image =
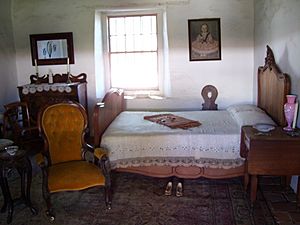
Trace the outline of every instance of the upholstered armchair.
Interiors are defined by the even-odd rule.
[[[55,217],[50,198],[52,194],[64,191],[77,191],[96,186],[100,186],[104,187],[105,202],[108,209],[111,207],[111,196],[110,185],[111,187],[109,161],[107,155],[100,149],[94,149],[94,162],[84,161],[87,150],[85,140],[85,135],[87,128],[87,115],[85,110],[80,104],[68,102],[69,103],[58,103],[47,107],[39,113],[38,122],[38,126],[44,139],[44,151],[36,156],[37,163],[42,167],[43,181],[42,187],[43,197],[47,206],[47,214],[52,221]]]
[[[40,151],[43,147],[43,140],[39,135],[39,131],[37,125],[32,123],[29,112],[27,102],[22,102],[17,101],[4,105],[5,110],[3,121],[3,133],[5,138],[8,138],[13,140],[15,144],[29,152],[29,154],[34,154]]]

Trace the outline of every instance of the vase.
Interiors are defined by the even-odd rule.
[[[295,107],[295,103],[296,95],[286,95],[287,101],[284,105],[284,112],[287,123],[287,126],[283,128],[286,131],[291,131],[293,130],[292,126],[293,118],[294,120]]]

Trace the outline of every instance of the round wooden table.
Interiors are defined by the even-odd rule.
[[[4,198],[4,203],[1,209],[1,214],[7,210],[8,210],[7,223],[12,223],[12,217],[14,208],[14,204],[23,203],[28,206],[33,214],[37,214],[37,211],[32,205],[30,197],[30,190],[32,175],[32,168],[30,160],[27,156],[26,151],[20,149],[13,155],[11,155],[6,152],[6,150],[0,150],[0,183]],[[14,168],[17,170],[21,177],[21,194],[20,198],[12,199],[10,192],[7,178],[9,171]]]

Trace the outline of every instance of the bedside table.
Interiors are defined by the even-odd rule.
[[[253,204],[256,198],[257,186],[257,175],[274,175],[283,176],[300,175],[300,137],[293,137],[287,134],[280,126],[269,132],[263,133],[258,131],[251,126],[243,126],[241,132],[241,141],[240,156],[246,159],[245,164],[246,168],[245,181],[245,188],[247,188],[249,181],[249,175],[251,178],[251,203]],[[297,190],[298,206],[300,202],[300,189],[298,184],[297,186]]]

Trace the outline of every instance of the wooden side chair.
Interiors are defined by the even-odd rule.
[[[89,162],[84,159],[87,151],[87,146],[85,142],[85,136],[87,129],[87,115],[85,109],[80,104],[68,102],[69,103],[59,103],[48,106],[42,111],[40,111],[38,119],[38,125],[41,133],[44,139],[44,151],[35,158],[42,169],[43,179],[42,189],[43,193],[43,197],[46,202],[47,208],[47,214],[51,221],[55,219],[54,211],[51,202],[50,198],[52,194],[64,191],[77,191],[96,186],[102,186],[105,190],[105,200],[107,208],[111,209],[111,192],[110,169],[108,157],[100,148],[94,149],[94,162]]]
[[[201,94],[204,100],[204,103],[202,105],[202,110],[216,110],[218,109],[218,105],[214,103],[218,95],[218,92],[216,87],[212,85],[207,85],[202,89]]]
[[[39,135],[39,131],[37,125],[34,125],[31,121],[27,103],[17,101],[4,105],[5,110],[4,114],[3,123],[3,133],[5,138],[8,138],[13,140],[15,144],[29,152],[29,154],[34,154],[41,151],[43,144],[43,140]]]

